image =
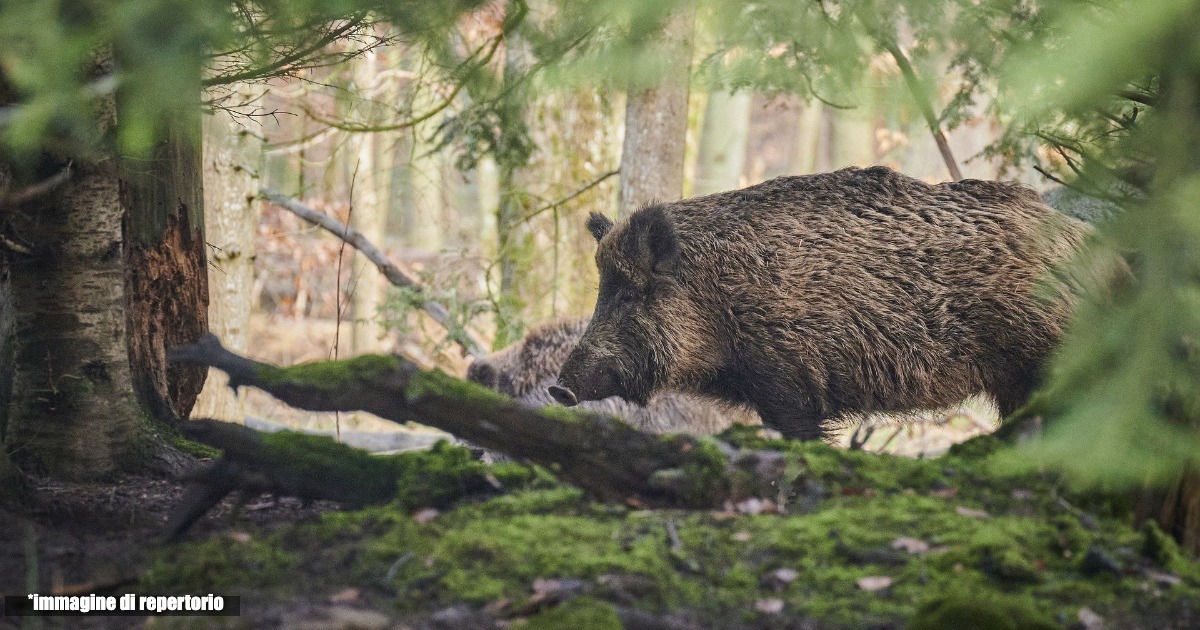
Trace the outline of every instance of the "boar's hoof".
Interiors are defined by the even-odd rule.
[[[574,406],[578,404],[578,398],[570,389],[556,385],[552,385],[548,389],[549,394],[554,400],[563,405],[569,407]]]

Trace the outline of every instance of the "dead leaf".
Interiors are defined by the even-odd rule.
[[[891,544],[891,547],[895,549],[901,549],[911,554],[920,554],[928,552],[931,549],[929,544],[919,539],[904,536],[896,538]]]
[[[778,591],[782,591],[799,577],[798,571],[788,568],[779,568],[764,575],[761,580],[763,587]]]
[[[251,542],[252,538],[249,533],[242,531],[232,531],[227,534],[228,538],[238,543],[245,544]]]
[[[743,530],[739,530],[732,535],[732,540],[739,542],[747,542],[752,539],[752,535],[749,531]]]
[[[948,487],[946,488],[936,489],[929,492],[930,495],[944,498],[953,498],[957,496],[958,492],[958,487]]]
[[[870,592],[876,592],[887,588],[891,586],[893,582],[892,577],[882,576],[869,576],[858,579],[857,584],[860,589]]]
[[[981,519],[985,519],[990,518],[990,514],[983,510],[974,509],[961,506],[957,506],[955,509],[958,514],[965,517]]]
[[[743,514],[753,515],[762,514],[765,509],[765,501],[753,497],[736,504],[737,511]]]
[[[327,600],[331,603],[348,603],[359,599],[361,592],[359,589],[352,587],[348,587],[331,595]]]
[[[415,513],[413,517],[416,522],[420,524],[425,524],[430,522],[439,516],[440,512],[434,508],[423,508]]]
[[[782,599],[774,598],[759,599],[755,603],[755,609],[761,612],[769,614],[778,614],[782,613],[784,607],[784,603]]]
[[[1174,586],[1182,583],[1182,579],[1180,577],[1173,574],[1153,569],[1146,569],[1144,572],[1146,576],[1158,584],[1166,586]]]
[[[1084,630],[1103,630],[1105,627],[1104,619],[1099,615],[1087,607],[1083,607],[1078,612],[1078,616]]]

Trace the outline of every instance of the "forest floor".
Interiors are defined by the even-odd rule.
[[[113,484],[40,484],[38,508],[22,515],[0,515],[0,575],[0,592],[89,592],[115,585],[116,592],[241,595],[242,617],[91,618],[41,619],[41,627],[280,628],[546,629],[943,628],[1183,629],[1200,627],[1200,563],[1186,559],[1156,527],[1132,523],[1127,505],[1106,495],[1072,492],[1051,474],[995,472],[984,457],[996,446],[991,438],[976,439],[940,458],[922,460],[766,439],[751,428],[722,437],[750,448],[771,448],[799,455],[795,484],[774,501],[755,500],[710,511],[652,510],[597,503],[543,472],[522,485],[440,509],[395,504],[347,512],[328,502],[306,507],[290,499],[254,496],[236,513],[229,499],[202,520],[181,543],[159,545],[152,542],[183,488],[160,480],[132,476]],[[20,627],[13,618],[0,618],[0,627]]]

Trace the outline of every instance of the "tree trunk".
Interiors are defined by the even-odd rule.
[[[260,212],[256,198],[259,187],[259,172],[263,162],[262,143],[257,134],[245,128],[227,111],[219,110],[204,119],[203,173],[206,239],[208,243],[209,329],[231,347],[245,353],[248,346],[248,329],[253,296],[255,246]],[[191,415],[240,422],[244,419],[242,401],[245,395],[229,389],[224,373],[211,368]],[[244,84],[234,91],[234,102],[257,103],[264,97],[265,88],[256,84]]]
[[[166,363],[166,348],[196,340],[207,331],[208,283],[204,230],[200,140],[201,126],[198,103],[195,118],[174,124],[156,146],[149,161],[125,161],[122,194],[129,201],[124,223],[129,358],[136,394],[155,420],[170,424],[188,416],[204,384],[206,371]]]
[[[664,29],[664,37],[669,44],[672,61],[670,68],[679,68],[655,87],[633,91],[626,97],[625,132],[622,154],[618,215],[623,217],[650,203],[676,201],[682,197],[690,65],[694,24],[694,9],[682,9],[671,17]]]
[[[77,162],[70,180],[50,196],[27,206],[22,214],[37,231],[27,231],[33,254],[13,261],[14,360],[13,391],[6,442],[17,463],[27,470],[68,478],[87,478],[109,474],[134,458],[143,416],[134,393],[127,340],[125,262],[122,253],[122,217],[128,208],[120,191],[119,179],[110,164]],[[100,106],[111,122],[113,107],[111,101]]]
[[[165,348],[198,338],[205,328],[207,299],[197,149],[198,129],[180,127],[156,147],[149,159],[123,162],[112,157],[76,158],[62,184],[9,210],[9,220],[19,224],[29,252],[12,257],[13,383],[5,440],[13,461],[25,470],[63,478],[92,479],[115,472],[153,467],[178,471],[183,460],[158,437],[144,414],[167,422],[187,414],[203,381],[204,371],[165,363]],[[93,104],[100,136],[110,135],[117,121],[115,99],[102,96]],[[67,168],[68,160],[44,153],[33,176],[43,180]],[[111,56],[98,54],[94,77],[111,72]]]
[[[821,172],[822,152],[822,147],[827,144],[828,136],[824,133],[828,107],[814,100],[805,104],[799,115],[795,149],[792,160],[791,170],[792,174],[811,174]]]
[[[12,392],[13,365],[13,310],[11,304],[11,292],[8,255],[5,251],[0,261],[0,508],[11,508],[23,502],[27,497],[27,486],[26,479],[11,463],[5,440],[8,421],[8,410]],[[0,173],[0,188],[10,181],[4,173]]]
[[[735,189],[739,187],[744,166],[749,133],[750,111],[752,96],[749,92],[730,93],[725,91],[717,91],[710,94],[705,108],[694,187],[696,195],[702,195]]]
[[[386,230],[387,211],[380,194],[384,178],[380,176],[382,171],[377,151],[377,133],[358,133],[353,139],[357,153],[355,170],[357,174],[353,189],[352,210],[348,224],[374,243],[383,244]],[[351,279],[352,354],[360,354],[380,351],[383,329],[379,322],[379,312],[384,300],[383,284],[374,264],[356,250],[353,255]],[[370,111],[370,101],[377,96],[373,88],[377,67],[377,53],[369,49],[355,61],[355,84],[360,105]]]

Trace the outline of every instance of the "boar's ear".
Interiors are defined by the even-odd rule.
[[[591,212],[586,222],[586,226],[588,230],[598,242],[610,231],[614,224],[612,220],[601,214],[596,212]]]
[[[678,239],[673,223],[663,206],[650,206],[639,211],[630,217],[629,232],[635,236],[636,252],[634,259],[641,268],[649,274],[669,274],[673,272],[679,255],[679,246]]]

